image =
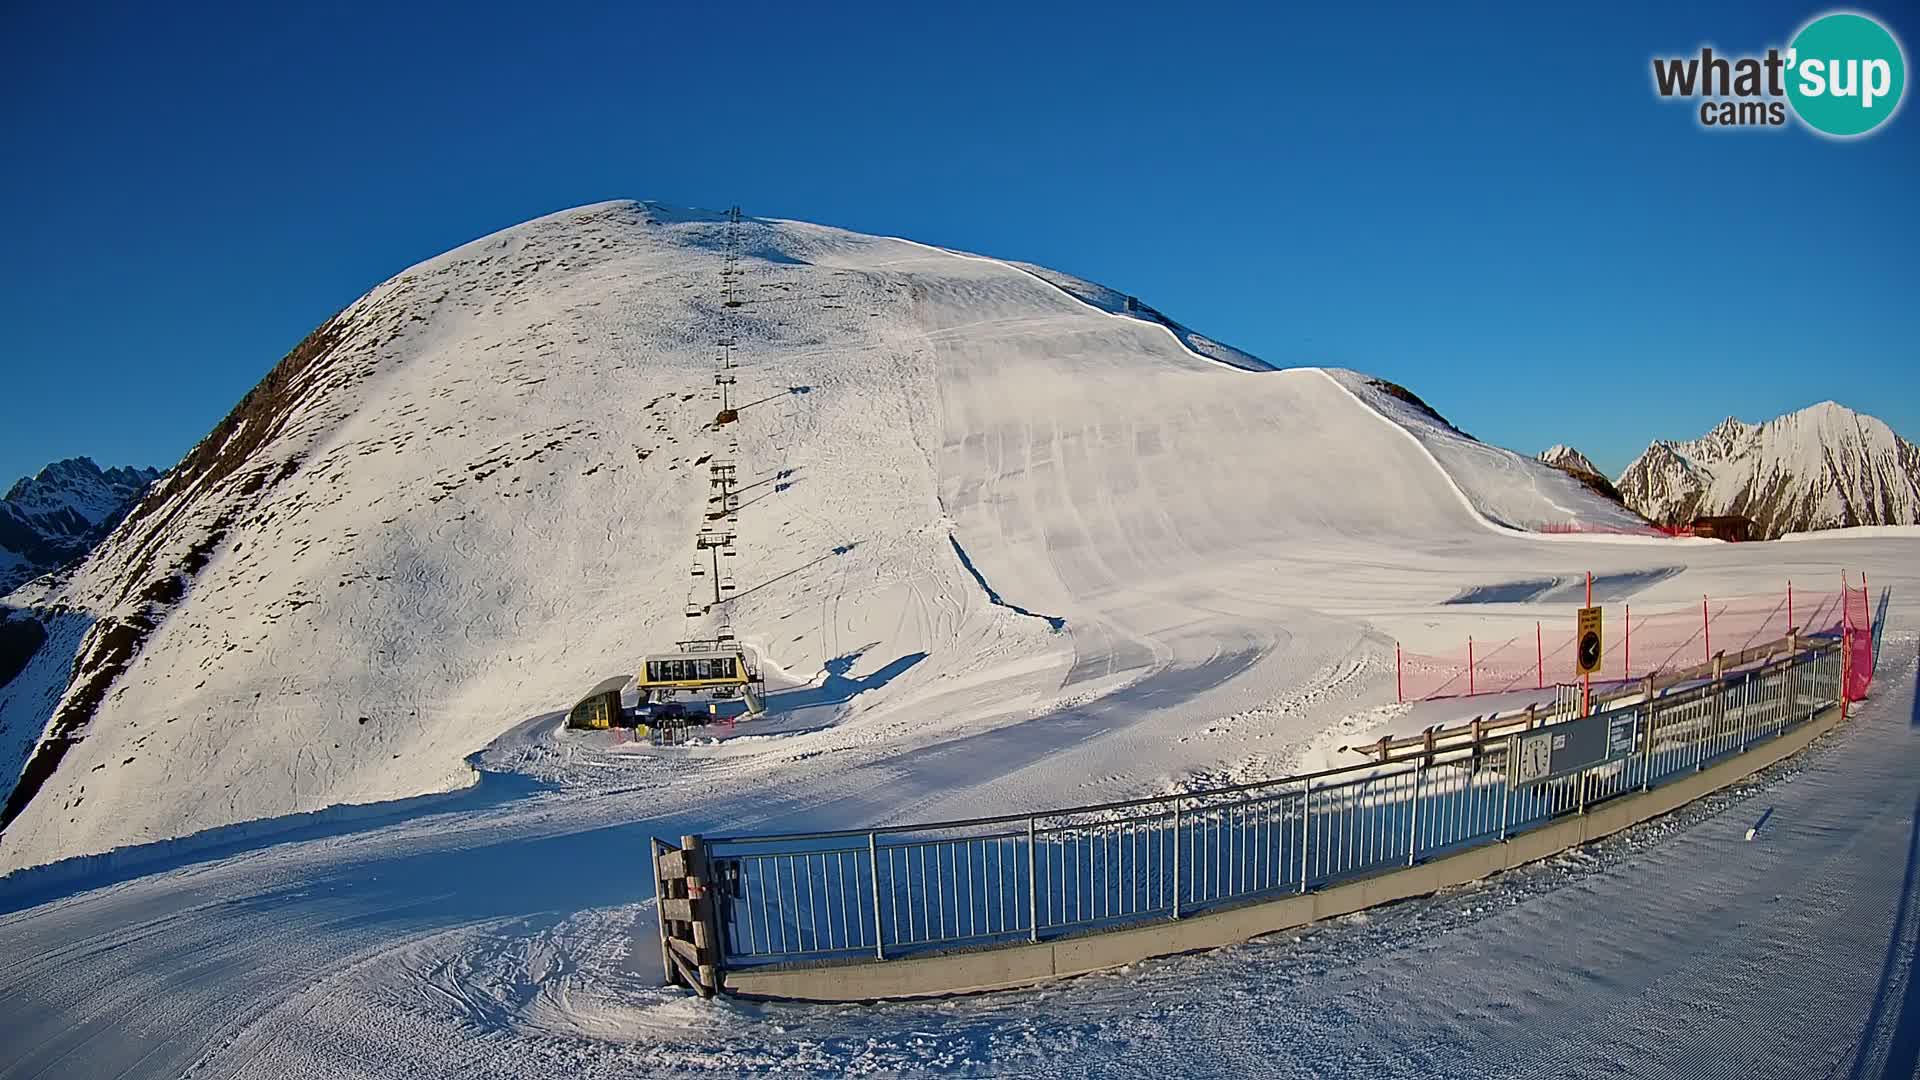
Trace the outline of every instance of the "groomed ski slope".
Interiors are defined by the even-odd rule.
[[[460,788],[474,780],[464,758],[525,718],[568,705],[588,686],[717,623],[685,616],[695,535],[707,506],[707,464],[738,439],[742,498],[731,622],[771,669],[823,688],[830,668],[865,691],[819,716],[848,742],[893,746],[1023,721],[1127,689],[1205,717],[1274,709],[1316,680],[1336,684],[1340,700],[1379,702],[1390,644],[1368,621],[1331,612],[1351,602],[1341,583],[1274,572],[1304,559],[1395,565],[1405,550],[1456,550],[1496,540],[1487,523],[1619,514],[1553,471],[1503,450],[1449,457],[1450,436],[1382,407],[1358,374],[1272,369],[1175,324],[1106,309],[1116,295],[1068,276],[810,224],[747,219],[734,236],[722,215],[611,202],[554,215],[475,242],[385,282],[336,320],[337,343],[287,390],[278,428],[228,476],[168,477],[150,513],[123,527],[70,582],[50,594],[15,597],[94,617],[137,610],[135,598],[201,544],[207,560],[101,702],[51,779],[0,839],[0,870],[258,819]],[[70,631],[0,695],[8,751],[23,759],[58,700],[78,635]],[[720,339],[734,341],[740,423],[712,431]],[[728,243],[740,248],[739,308],[721,306]],[[1123,787],[1150,781],[1111,761],[1093,772]]]

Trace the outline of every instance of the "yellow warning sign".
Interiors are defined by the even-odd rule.
[[[1576,673],[1583,675],[1592,675],[1600,670],[1603,651],[1602,609],[1598,607],[1587,607],[1579,610],[1577,624]]]

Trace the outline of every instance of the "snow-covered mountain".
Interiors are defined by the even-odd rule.
[[[1597,467],[1580,451],[1564,444],[1556,444],[1539,454],[1537,459],[1544,463],[1564,471],[1594,474],[1599,474]]]
[[[1697,515],[1740,515],[1755,521],[1762,535],[1775,537],[1795,531],[1863,525],[1920,523],[1920,449],[1898,436],[1883,421],[1828,401],[1755,425],[1730,417],[1699,439],[1688,442],[1656,441],[1628,467],[1616,483],[1629,505],[1652,520],[1682,523]]]
[[[1635,522],[1558,470],[1467,438],[1398,387],[1354,372],[1276,368],[1204,337],[1117,292],[1051,271],[820,226],[614,201],[557,214],[497,233],[402,272],[324,323],[294,348],[64,582],[34,582],[11,598],[26,649],[0,681],[0,763],[19,780],[6,806],[0,870],[268,816],[444,790],[472,781],[465,757],[527,718],[566,707],[595,682],[728,620],[775,680],[859,687],[828,709],[846,741],[920,738],[1097,699],[1160,673],[1193,669],[1183,700],[1264,701],[1316,670],[1349,670],[1377,637],[1363,618],[1318,614],[1301,584],[1268,584],[1276,559],[1361,560],[1372,578],[1415,546],[1473,548],[1532,521]],[[696,533],[710,521],[710,465],[734,460],[740,481],[733,597],[715,607],[709,578],[690,578]],[[716,425],[722,357],[739,420]]]
[[[115,467],[103,471],[90,458],[80,457],[54,462],[32,476],[19,479],[0,502],[0,595],[5,595],[24,582],[85,554],[110,531],[161,474],[153,468]]]
[[[1554,468],[1577,480],[1591,491],[1622,507],[1627,505],[1622,495],[1586,456],[1578,450],[1564,444],[1557,444],[1538,455],[1537,460]]]

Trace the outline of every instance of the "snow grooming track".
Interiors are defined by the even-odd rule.
[[[1323,375],[1359,406],[1413,444],[1458,498],[1460,505],[1486,529],[1505,536],[1562,541],[1599,542],[1621,542],[1626,539],[1617,535],[1589,535],[1566,533],[1536,533],[1494,521],[1469,496],[1452,471],[1443,464],[1428,443],[1412,430],[1366,399],[1329,370],[1318,366],[1304,366],[1288,369],[1279,368],[1237,350],[1232,351],[1265,366],[1261,369],[1240,365],[1197,351],[1168,323],[1103,308],[1033,268],[1005,260],[945,248],[896,237],[888,238],[954,257],[988,263],[1032,277],[1093,312],[1111,318],[1159,328],[1187,355],[1245,375],[1266,375],[1285,370],[1312,371]],[[1538,466],[1536,462],[1501,448],[1478,444],[1491,453],[1510,457],[1522,467]],[[1579,508],[1561,507],[1570,518],[1595,511],[1590,499],[1589,505]],[[1630,515],[1622,515],[1623,524],[1636,523]],[[1554,470],[1551,475],[1563,481],[1566,477]],[[1360,379],[1358,373],[1346,372]]]

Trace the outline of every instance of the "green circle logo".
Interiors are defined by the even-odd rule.
[[[1788,53],[1788,97],[1796,114],[1814,130],[1835,137],[1853,137],[1872,131],[1895,113],[1903,96],[1905,70],[1904,53],[1895,37],[1875,19],[1855,13],[1833,13],[1817,18],[1801,30],[1792,41]]]

